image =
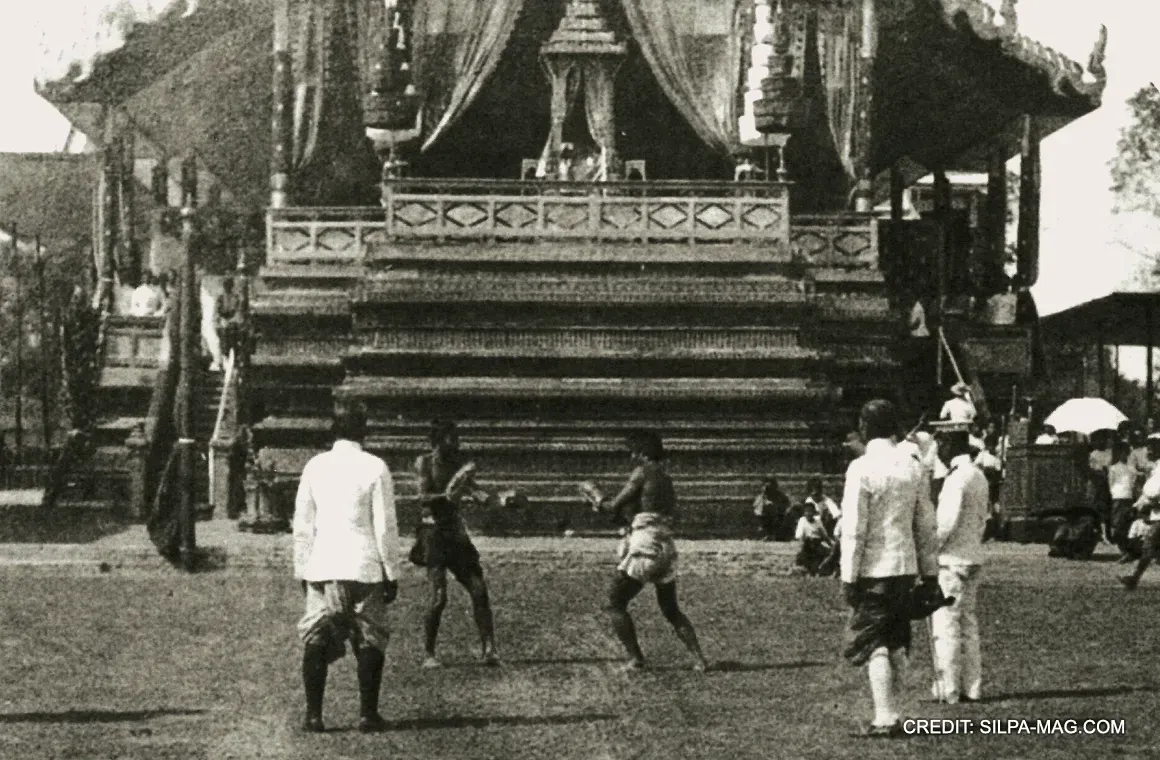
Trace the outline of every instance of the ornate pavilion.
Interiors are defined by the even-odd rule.
[[[195,257],[218,245],[243,276],[245,315],[255,337],[224,376],[201,373],[195,433],[212,466],[202,499],[236,516],[245,491],[251,521],[274,519],[305,460],[327,442],[327,416],[336,398],[365,402],[374,422],[370,448],[386,456],[408,497],[410,467],[433,416],[457,418],[486,482],[526,492],[533,508],[475,515],[479,529],[531,532],[596,529],[575,491],[580,480],[616,483],[625,469],[621,432],[635,425],[664,434],[690,535],[738,533],[761,481],[775,474],[795,499],[813,474],[837,483],[843,468],[842,439],[867,396],[900,396],[898,349],[908,303],[927,298],[967,372],[1003,411],[1013,388],[1029,388],[1034,321],[990,323],[966,306],[1006,290],[1007,160],[1021,155],[1016,289],[1036,282],[1038,256],[1039,142],[1097,107],[1104,84],[1102,32],[1086,68],[1020,34],[1015,0],[993,7],[982,0],[205,0],[132,27],[121,46],[42,84],[43,93],[102,149],[98,255],[105,291],[158,264],[175,208],[213,220],[264,215],[263,236],[198,234]],[[145,514],[173,436],[157,319],[118,316],[105,294],[104,421],[97,434],[96,473]],[[953,204],[948,172],[984,172],[987,194],[965,211]],[[932,211],[917,219],[903,213],[903,191],[933,173]]]

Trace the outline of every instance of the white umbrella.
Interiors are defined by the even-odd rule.
[[[1100,398],[1075,398],[1064,403],[1044,419],[1043,424],[1053,426],[1057,432],[1075,432],[1088,435],[1098,430],[1115,430],[1119,424],[1129,419],[1123,413],[1110,403]]]

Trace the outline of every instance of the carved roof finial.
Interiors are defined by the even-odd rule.
[[[1101,29],[1097,40],[1089,57],[1087,68],[1088,72],[1099,81],[1106,81],[1107,74],[1104,64],[1108,39],[1108,31],[1106,25],[1101,25]]]
[[[1012,31],[1018,29],[1018,21],[1017,0],[1002,0],[1000,11],[1000,15],[1005,25]]]

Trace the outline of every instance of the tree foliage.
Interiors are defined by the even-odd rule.
[[[1160,219],[1160,90],[1154,85],[1149,85],[1136,93],[1128,101],[1131,117],[1129,123],[1121,130],[1117,155],[1111,162],[1112,188],[1115,198],[1115,211],[1120,212],[1145,212]]]

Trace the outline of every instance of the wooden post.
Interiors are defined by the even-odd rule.
[[[272,148],[270,190],[270,207],[283,208],[289,205],[291,189],[290,172],[292,159],[290,154],[293,128],[293,88],[290,45],[290,0],[275,0],[273,44],[273,71]]]
[[[1120,345],[1116,344],[1114,348],[1114,364],[1113,387],[1113,404],[1118,405],[1120,393]]]
[[[100,243],[100,283],[98,303],[102,316],[112,312],[115,300],[115,279],[116,269],[115,250],[117,243],[117,205],[116,136],[116,116],[109,108],[106,115],[105,142],[101,155],[102,170],[99,186],[100,208],[99,213]]]
[[[1145,380],[1146,422],[1153,419],[1154,384],[1153,357],[1154,331],[1152,308],[1150,304],[1146,306],[1145,317],[1146,343],[1146,376]]]
[[[1100,398],[1104,398],[1106,389],[1105,376],[1106,378],[1106,365],[1103,327],[1102,323],[1098,325],[1097,352],[1097,369],[1099,393]]]
[[[40,235],[35,235],[38,314],[39,321],[41,376],[40,381],[42,425],[43,429],[43,446],[46,452],[51,451],[52,437],[52,419],[51,392],[52,374],[50,370],[55,364],[52,360],[53,332],[49,327],[45,265]]]
[[[24,320],[24,298],[21,260],[17,238],[18,228],[14,223],[9,230],[12,258],[12,272],[14,280],[14,314],[16,321],[14,356],[15,360],[16,392],[14,415],[15,429],[14,433],[16,454],[16,462],[24,463],[23,410],[24,373],[23,368]]]
[[[854,210],[861,213],[868,213],[873,211],[873,193],[871,168],[872,134],[871,116],[873,104],[873,71],[876,57],[878,29],[877,0],[862,0],[862,11],[861,52],[859,64],[859,86],[857,98],[855,145],[856,184],[854,194]]]
[[[196,517],[193,491],[195,479],[196,456],[193,425],[193,388],[196,369],[195,341],[198,333],[195,304],[198,297],[193,258],[193,223],[196,201],[196,162],[191,158],[182,163],[182,186],[183,190],[182,229],[183,254],[181,276],[179,359],[179,377],[176,395],[176,419],[178,434],[180,513],[180,553],[183,566],[190,571],[194,567],[196,551]]]
[[[1017,266],[1022,286],[1031,287],[1037,282],[1039,270],[1039,234],[1041,178],[1040,144],[1038,126],[1033,115],[1024,115],[1023,122],[1018,230],[1017,237]]]
[[[119,204],[118,214],[120,247],[123,254],[122,260],[123,272],[135,287],[141,282],[142,265],[139,247],[136,238],[135,194],[135,143],[132,132],[126,130],[119,141],[119,170],[118,174],[119,184],[118,192]]]
[[[890,167],[890,219],[893,225],[903,222],[903,206],[905,190],[903,175],[898,165],[895,164]]]
[[[985,230],[989,246],[990,260],[986,263],[987,271],[986,283],[990,290],[997,290],[1001,282],[1006,256],[1007,197],[1007,176],[1005,155],[1001,147],[997,144],[992,147],[988,157],[988,183],[984,217],[985,221]]]

